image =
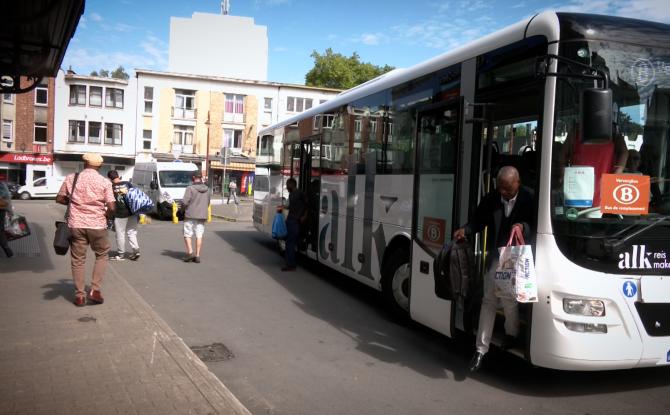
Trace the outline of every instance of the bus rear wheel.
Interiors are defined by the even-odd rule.
[[[409,315],[410,269],[409,255],[407,250],[403,249],[396,249],[384,264],[382,276],[382,291],[384,299],[389,309],[393,316],[400,320],[408,319]]]

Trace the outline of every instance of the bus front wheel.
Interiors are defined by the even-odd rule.
[[[409,317],[410,268],[409,257],[408,253],[406,249],[396,249],[385,263],[383,269],[382,290],[384,298],[392,314],[399,319],[405,319]]]

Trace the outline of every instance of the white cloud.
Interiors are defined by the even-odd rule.
[[[670,5],[667,0],[571,0],[570,2],[556,9],[563,11],[586,13],[606,14],[638,19],[658,21],[661,22],[670,22]]]
[[[386,36],[384,34],[380,33],[363,33],[359,39],[360,42],[366,45],[375,46],[373,45],[378,45],[386,40]]]
[[[79,27],[83,29],[86,29],[87,27],[87,21],[86,17],[82,15],[80,18],[78,26]]]
[[[103,20],[102,16],[99,14],[94,12],[90,14],[90,19],[93,21],[99,22]]]
[[[284,52],[288,51],[288,49],[287,47],[279,46],[273,49],[274,52]]]

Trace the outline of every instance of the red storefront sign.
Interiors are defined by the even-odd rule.
[[[36,154],[5,153],[0,155],[0,162],[11,163],[38,164],[53,164],[53,159],[52,155]]]

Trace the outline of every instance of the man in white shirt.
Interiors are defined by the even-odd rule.
[[[498,262],[498,248],[506,245],[513,228],[519,228],[523,233],[526,240],[530,235],[530,224],[534,222],[534,196],[531,191],[521,186],[519,173],[516,168],[509,166],[503,166],[498,173],[496,190],[485,196],[478,205],[474,217],[463,227],[455,231],[453,236],[455,240],[461,240],[469,236],[482,231],[488,226],[486,242],[486,248],[488,252],[486,266],[487,271],[484,277],[484,293],[482,302],[476,343],[477,349],[470,365],[470,371],[477,371],[481,366],[484,356],[488,351],[494,325],[498,300],[495,294],[495,284],[494,280],[495,272]],[[505,313],[505,329],[506,337],[504,345],[510,346],[516,343],[519,332],[518,306],[514,298],[500,298]]]

